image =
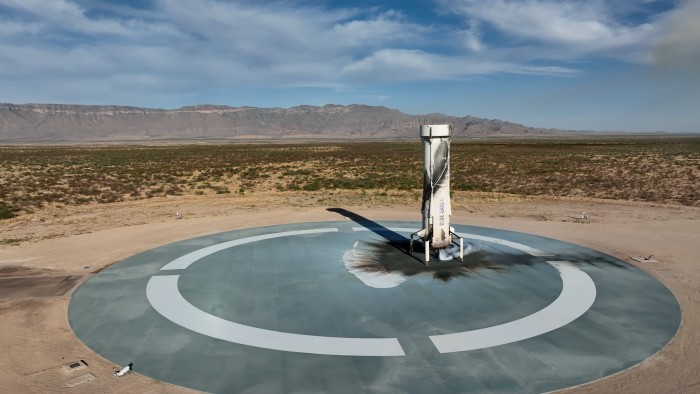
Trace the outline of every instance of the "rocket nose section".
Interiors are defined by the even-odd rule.
[[[440,138],[449,137],[452,131],[452,124],[443,124],[441,125],[421,125],[420,130],[420,137],[436,138]]]

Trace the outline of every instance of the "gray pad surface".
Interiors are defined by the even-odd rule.
[[[412,257],[408,252],[408,235],[421,225],[415,222],[383,222],[364,227],[350,221],[285,225],[239,230],[174,243],[130,257],[95,275],[74,293],[68,313],[72,329],[87,346],[118,365],[133,363],[133,371],[167,382],[208,392],[288,393],[293,392],[375,393],[544,392],[586,383],[631,367],[660,350],[675,334],[680,324],[680,307],[670,291],[651,276],[622,261],[587,248],[542,237],[494,229],[455,225],[469,246],[465,261],[440,262],[435,255],[427,268],[419,245]]]

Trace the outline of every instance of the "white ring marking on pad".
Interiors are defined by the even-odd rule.
[[[431,340],[440,353],[449,353],[487,348],[515,342],[538,336],[562,327],[574,321],[586,312],[594,303],[596,296],[596,288],[592,279],[584,272],[580,270],[569,262],[563,261],[548,261],[546,262],[558,270],[563,282],[561,293],[557,299],[546,307],[530,315],[520,319],[499,325],[481,329],[450,334],[430,336]]]
[[[258,241],[290,236],[333,232],[337,232],[338,228],[323,228],[319,229],[298,230],[259,235],[221,243],[217,244],[197,250],[182,256],[166,264],[161,270],[178,270],[187,269],[193,263],[202,258],[217,252],[236,246]]]
[[[404,352],[396,338],[359,338],[329,337],[287,333],[248,326],[226,320],[203,311],[190,304],[180,293],[177,284],[180,275],[152,276],[147,285],[147,298],[154,309],[169,320],[183,327],[207,336],[239,344],[275,350],[314,354],[348,356],[405,356]],[[561,328],[583,315],[592,305],[596,297],[596,286],[588,275],[567,261],[546,261],[558,271],[562,279],[562,291],[556,300],[543,309],[521,319],[495,326],[475,330],[429,337],[440,353],[449,353],[493,347],[534,337]],[[338,228],[321,228],[264,234],[221,243],[200,249],[180,257],[165,265],[161,270],[184,270],[201,258],[228,248],[262,240],[297,235],[337,232]],[[515,242],[475,234],[461,233],[462,237],[490,242],[510,247],[535,256],[551,256],[546,252]],[[388,228],[388,230],[398,232],[414,232],[413,228]],[[381,228],[353,227],[353,231],[386,230]]]
[[[550,253],[519,243],[501,239],[497,238],[467,233],[457,233],[463,238],[479,240],[483,241],[497,244],[509,247],[523,252],[529,254],[533,256],[537,256],[541,257],[552,256]]]
[[[325,355],[352,356],[405,356],[404,352],[396,338],[353,338],[316,336],[288,333],[263,329],[240,324],[217,317],[199,309],[188,302],[180,293],[177,284],[180,275],[152,276],[147,285],[147,297],[153,308],[166,318],[174,323],[203,335],[239,344],[274,350]]]

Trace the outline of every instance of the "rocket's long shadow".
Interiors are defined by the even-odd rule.
[[[416,260],[421,261],[416,257],[410,253],[410,240],[407,238],[387,228],[380,224],[355,213],[342,208],[333,207],[335,208],[327,208],[327,211],[337,213],[346,217],[360,225],[368,229],[387,240],[388,244],[407,255],[414,257]]]
[[[340,214],[369,229],[386,240],[385,242],[373,240],[364,241],[356,254],[351,255],[353,268],[367,272],[384,273],[397,272],[406,277],[417,275],[429,275],[436,279],[446,282],[456,277],[466,276],[482,270],[503,271],[518,265],[530,265],[541,263],[541,259],[523,254],[495,254],[487,252],[488,247],[479,247],[466,256],[464,262],[456,259],[445,261],[434,261],[427,267],[418,256],[409,253],[410,243],[409,239],[373,221],[355,213],[342,208],[327,208],[328,211]]]

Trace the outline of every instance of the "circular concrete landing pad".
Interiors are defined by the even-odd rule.
[[[353,220],[273,226],[233,231],[170,244],[131,257],[97,274],[75,292],[67,313],[74,332],[91,349],[118,365],[133,363],[133,371],[170,383],[209,392],[288,393],[298,392],[377,393],[545,392],[586,383],[629,368],[656,353],[675,335],[680,323],[680,307],[670,291],[651,276],[618,259],[577,245],[521,233],[456,224],[456,232],[465,238],[465,260],[439,261],[435,255],[426,268],[421,244],[409,255],[408,237],[421,226],[416,222],[374,222],[348,214]]]

